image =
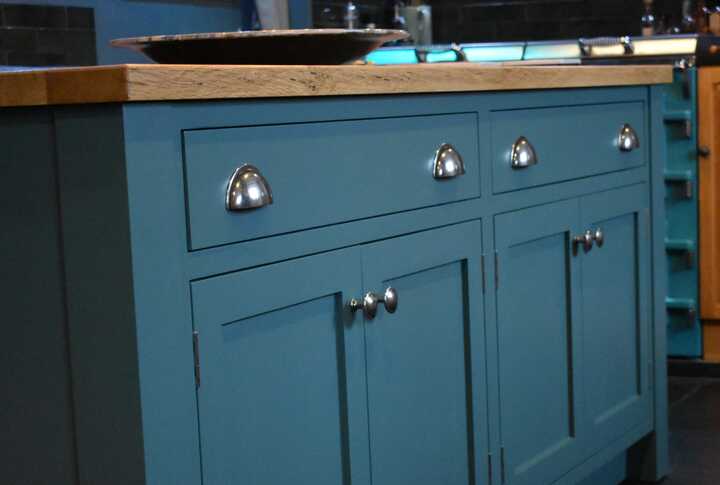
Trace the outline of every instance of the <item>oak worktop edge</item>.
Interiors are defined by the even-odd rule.
[[[151,101],[165,101],[371,95],[469,92],[571,88],[644,85],[668,83],[672,81],[672,65],[574,66],[529,66],[497,64],[457,63],[451,64],[375,66],[369,65],[313,66],[233,66],[134,64],[53,69],[0,74],[0,107],[8,107]]]

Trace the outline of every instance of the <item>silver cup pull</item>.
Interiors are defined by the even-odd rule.
[[[634,129],[628,124],[624,124],[621,128],[620,132],[618,136],[618,144],[620,151],[625,152],[630,152],[640,147],[639,137]]]
[[[433,164],[433,177],[436,179],[451,179],[459,176],[465,174],[465,169],[463,160],[459,152],[449,143],[444,143],[437,150]]]
[[[539,162],[536,152],[534,148],[527,138],[520,136],[513,145],[511,151],[511,165],[512,169],[524,169],[537,164]]]
[[[397,310],[398,302],[398,297],[397,292],[393,287],[388,287],[382,296],[372,292],[369,292],[360,300],[354,298],[349,301],[349,308],[353,313],[361,309],[366,320],[373,320],[377,314],[378,303],[383,303],[387,312],[392,314]]]
[[[573,253],[577,256],[579,246],[582,246],[585,253],[589,252],[592,248],[594,239],[593,233],[588,229],[584,234],[574,237],[572,241],[573,243]]]
[[[602,247],[603,246],[605,237],[603,232],[600,228],[596,228],[593,234],[593,238],[594,242],[598,247]]]
[[[244,164],[236,169],[229,179],[226,194],[226,210],[231,212],[242,211],[264,207],[273,203],[273,198],[271,189],[269,183],[255,166],[248,164]]]

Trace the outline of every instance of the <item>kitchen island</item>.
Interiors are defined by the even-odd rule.
[[[613,485],[626,477],[657,481],[668,473],[665,362],[665,294],[663,149],[660,84],[673,80],[670,66],[523,67],[458,64],[423,66],[116,66],[0,74],[1,218],[9,224],[2,238],[3,287],[9,392],[4,483],[195,485],[264,484],[404,484]]]

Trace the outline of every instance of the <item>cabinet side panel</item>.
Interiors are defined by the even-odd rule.
[[[0,290],[3,312],[1,328],[4,348],[0,355],[0,385],[4,392],[0,405],[0,482],[8,484],[42,484],[71,485],[76,483],[76,467],[63,280],[57,199],[57,181],[51,113],[46,110],[4,110],[0,116],[0,218],[3,222],[3,229],[0,233]]]
[[[101,106],[76,109],[59,110],[56,115],[61,217],[65,256],[72,371],[74,386],[79,472],[80,484],[144,484],[144,459],[142,441],[135,322],[133,302],[130,243],[122,122],[120,108]]]
[[[667,276],[667,265],[664,238],[666,228],[665,215],[665,187],[663,170],[666,154],[662,113],[663,105],[663,86],[654,86],[649,88],[650,99],[651,153],[650,175],[651,181],[651,192],[650,197],[651,219],[650,223],[652,251],[651,260],[652,276],[651,341],[649,363],[652,369],[654,424],[654,431],[631,449],[628,455],[628,478],[650,481],[659,481],[670,472],[667,378],[667,318],[665,301],[668,287]]]
[[[143,441],[145,448],[146,480],[148,484],[197,485],[201,483],[201,471],[191,313],[191,297],[185,264],[187,254],[181,135],[180,130],[173,127],[170,121],[181,116],[187,108],[162,103],[123,105],[125,159],[127,176],[135,311],[142,406]]]

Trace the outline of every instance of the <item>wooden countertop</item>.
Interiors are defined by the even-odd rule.
[[[672,67],[655,65],[633,66],[551,66],[457,63],[440,64],[377,66],[369,65],[315,66],[232,66],[143,64],[54,69],[4,73],[0,74],[0,107],[123,102],[184,100],[295,97],[488,91],[638,85],[668,83],[672,81]]]

